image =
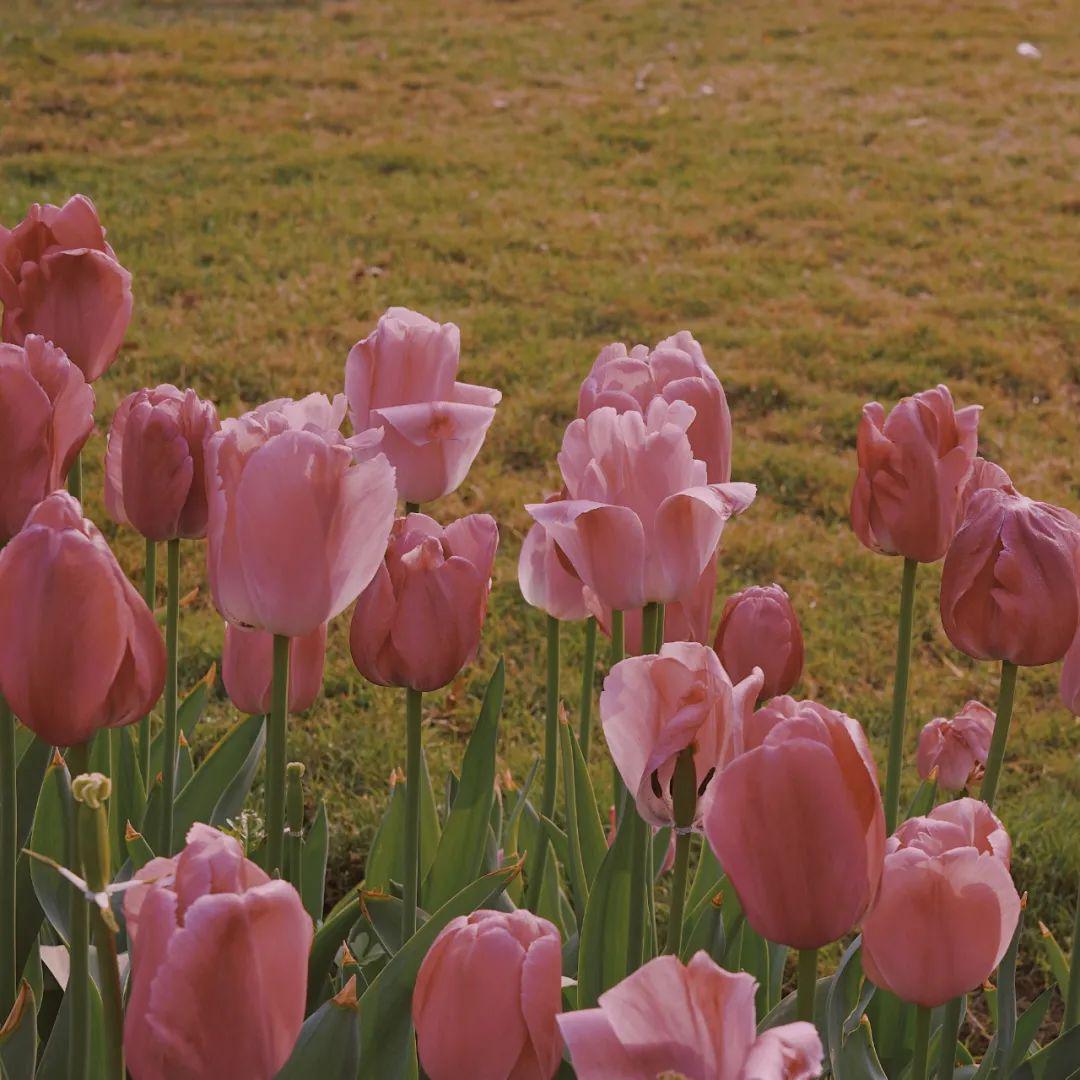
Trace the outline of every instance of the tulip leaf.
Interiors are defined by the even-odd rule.
[[[30,856],[20,852],[16,865],[16,971],[23,971],[32,957],[42,925],[44,914],[36,893],[31,871],[31,867],[34,861]]]
[[[142,834],[134,830],[129,830],[125,836],[125,845],[127,856],[131,866],[132,874],[143,867],[155,857],[153,850]]]
[[[719,862],[708,843],[702,840],[696,873],[686,899],[686,910],[692,910],[699,906],[704,899],[711,897],[719,890],[721,880],[725,875]]]
[[[321,1080],[355,1080],[360,1062],[360,1029],[356,988],[356,978],[354,974],[337,995],[323,1004],[304,1022],[290,1058],[276,1075],[275,1080],[311,1080],[314,1076]]]
[[[177,717],[178,729],[190,744],[195,728],[205,712],[215,675],[215,669],[213,665],[204,676],[177,706]],[[164,731],[160,730],[152,740],[150,754],[150,776],[154,777],[164,769]]]
[[[476,878],[482,866],[494,793],[497,735],[505,682],[504,662],[500,659],[486,689],[478,720],[464,755],[459,786],[431,868],[422,888],[423,905],[429,910],[439,908]]]
[[[66,864],[68,860],[67,822],[72,804],[70,780],[66,765],[55,758],[46,771],[39,794],[33,827],[28,847],[36,853],[61,864]],[[63,940],[67,942],[69,933],[72,887],[51,867],[37,860],[32,860],[29,870],[38,902],[45,915]]]
[[[1062,997],[1067,998],[1070,973],[1069,966],[1069,961],[1050,929],[1040,922],[1039,927],[1049,966]]]
[[[1006,1065],[1011,1059],[1017,1031],[1016,973],[1019,944],[1023,927],[1023,910],[1021,910],[1011,941],[998,969],[996,984],[996,1046],[994,1056],[994,1068],[1004,1075]]]
[[[932,810],[937,793],[937,780],[923,780],[912,799],[905,816],[905,820],[925,816]]]
[[[1077,1064],[1080,1059],[1080,1025],[1076,1025],[1027,1059],[1011,1075],[1011,1080],[1075,1080]]]
[[[699,906],[688,913],[684,924],[690,929],[684,935],[679,956],[685,963],[699,951],[704,951],[714,959],[718,964],[722,964],[726,947],[726,935],[721,903],[714,902],[712,898],[706,897]]]
[[[1021,1014],[1017,1021],[1013,1046],[1006,1067],[1006,1076],[1021,1064],[1034,1044],[1040,1027],[1054,995],[1053,988],[1048,988]]]
[[[29,983],[24,980],[21,984],[18,994],[10,1012],[0,1029],[0,1063],[8,1077],[34,1080],[37,1054],[36,1003],[34,994]]]
[[[552,846],[549,846],[545,854],[541,885],[535,913],[553,923],[559,930],[564,939],[567,934],[567,924],[564,918],[559,866]],[[574,925],[573,913],[571,911],[570,926]]]
[[[658,879],[664,870],[664,864],[667,860],[668,853],[671,849],[672,831],[670,827],[661,827],[651,834],[650,853],[653,880]]]
[[[19,851],[25,846],[31,831],[36,804],[44,775],[53,756],[53,747],[32,736],[18,762],[16,777],[17,809],[17,842]]]
[[[112,786],[109,803],[110,834],[112,841],[112,858],[115,866],[121,866],[126,855],[125,834],[127,823],[140,823],[145,815],[146,795],[130,727],[125,727],[108,732],[108,738],[100,741],[115,742],[117,775],[113,777],[110,764],[110,775]]]
[[[854,940],[844,953],[827,994],[824,1034],[833,1074],[838,1080],[886,1080],[886,1074],[880,1063],[874,1044],[869,1020],[863,1018],[870,999],[867,995],[861,961],[861,937]]]
[[[401,934],[403,902],[399,898],[382,893],[373,893],[363,892],[360,897],[362,915],[388,955],[395,955],[401,947]],[[417,908],[417,927],[422,925],[430,918],[426,912]]]
[[[574,916],[570,922],[570,926],[577,926],[583,916],[588,897],[589,881],[584,866],[576,787],[577,780],[573,744],[576,740],[568,722],[563,717],[558,724],[558,737],[564,781],[567,851],[564,863],[574,898]]]
[[[36,1080],[67,1080],[69,1073],[69,1057],[71,994],[64,993],[52,1030],[38,1065]],[[105,1060],[105,1028],[101,999],[95,980],[89,979],[89,1029],[90,1051],[86,1072],[87,1077],[103,1077],[107,1075]]]
[[[419,875],[421,883],[425,880],[435,859],[440,840],[441,832],[435,797],[425,754],[421,749],[421,765]]]
[[[361,916],[361,910],[358,893],[354,888],[335,907],[315,932],[309,956],[308,973],[308,1012],[320,1000],[323,988],[335,956],[342,943],[347,939],[353,927]]]
[[[607,849],[606,835],[586,762],[577,736],[567,724],[567,729],[573,755],[573,777],[581,858],[587,882],[591,887]]]
[[[553,821],[541,814],[540,820],[543,827],[548,836],[551,846],[554,850],[557,860],[564,865],[569,863],[569,842],[567,834]]]
[[[323,916],[325,881],[328,856],[329,832],[327,813],[324,801],[320,799],[313,822],[304,838],[302,852],[302,897],[305,908],[312,919],[318,921]]]
[[[472,882],[434,912],[431,917],[395,955],[369,986],[361,999],[361,1045],[360,1080],[384,1080],[405,1075],[413,1049],[411,1018],[411,996],[423,958],[442,929],[455,918],[466,915],[483,906],[522,870],[518,862]]]
[[[366,889],[388,891],[392,880],[401,881],[403,876],[401,872],[404,844],[405,785],[398,783],[392,789],[388,805],[374,837],[367,857],[363,881]]]

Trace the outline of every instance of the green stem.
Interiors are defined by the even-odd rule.
[[[1018,667],[1008,660],[1002,660],[996,719],[979,798],[992,808],[994,802],[1003,762],[1012,714]]]
[[[589,885],[583,862],[581,847],[571,734],[568,728],[559,739],[562,766],[566,829],[568,844],[569,864],[567,871],[577,893],[575,914],[579,930],[583,918],[589,894]]]
[[[558,783],[559,725],[560,622],[552,616],[546,615],[546,670],[544,779],[541,807],[541,815],[553,821]],[[548,833],[542,826],[538,831],[534,865],[535,869],[529,880],[529,907],[534,911],[540,899],[540,892],[548,844]]]
[[[145,543],[145,553],[143,599],[153,614],[156,598],[157,558],[157,544],[148,538]],[[139,721],[139,765],[145,791],[148,793],[150,788],[151,732],[151,716],[148,714]],[[124,850],[122,845],[120,851]]]
[[[953,1080],[956,1060],[956,1049],[964,1000],[962,996],[948,1001],[941,1029],[941,1038],[938,1063],[938,1080]]]
[[[1080,887],[1078,887],[1077,903],[1074,915],[1074,926],[1070,958],[1070,974],[1062,1031],[1067,1031],[1080,1023]]]
[[[619,828],[631,828],[632,853],[627,948],[627,975],[632,974],[640,965],[643,958],[646,905],[646,881],[649,858],[649,831],[645,822],[640,816],[632,799],[628,799],[623,822]]]
[[[288,700],[289,690],[289,669],[291,640],[288,636],[275,634],[273,641],[273,668],[270,712],[267,723],[266,777],[266,801],[267,861],[265,869],[272,876],[279,876],[284,868],[284,842]]]
[[[666,952],[678,955],[681,949],[686,891],[691,841],[691,834],[688,832],[677,835],[671,905]]]
[[[678,955],[681,948],[686,890],[691,838],[690,828],[696,815],[698,799],[694,746],[690,745],[679,753],[671,781],[671,791],[673,803],[673,821],[677,832],[673,884],[666,952]]]
[[[796,1012],[796,1019],[813,1023],[818,964],[818,949],[799,949],[798,954]]]
[[[664,645],[665,637],[666,605],[662,603],[658,605],[658,610],[654,651],[659,652]]]
[[[305,770],[303,764],[298,762],[290,762],[287,767],[287,790],[286,801],[288,833],[286,843],[286,855],[287,879],[299,893],[302,893],[302,871],[303,821],[304,815],[302,779]]]
[[[157,852],[163,856],[172,855],[178,736],[177,711],[177,656],[178,646],[180,539],[175,538],[168,541],[167,552],[166,652],[167,656],[164,698],[164,724],[162,766],[162,826]]]
[[[89,911],[85,897],[73,887],[71,891],[70,910],[70,963],[68,989],[71,996],[70,1038],[68,1064],[68,1080],[87,1080],[90,1049],[89,1014]],[[81,877],[83,872],[78,836],[77,805],[72,798],[69,806],[68,829],[68,860],[70,869]],[[72,780],[88,770],[89,744],[81,744],[68,748],[67,766]]]
[[[927,1075],[928,1053],[931,1017],[931,1010],[923,1006],[917,1006],[916,1011],[914,1054],[912,1063],[911,1080],[926,1080]]]
[[[18,979],[16,967],[16,867],[18,854],[17,795],[16,787],[17,767],[14,717],[4,698],[0,694],[0,888],[2,892],[0,899],[0,1015],[7,1016],[16,998]]]
[[[419,889],[420,800],[422,767],[421,761],[422,741],[422,692],[406,687],[406,723],[407,745],[405,827],[405,842],[403,876],[402,945],[415,934]]]
[[[83,486],[82,481],[82,455],[81,451],[76,456],[68,472],[67,479],[67,489],[70,494],[81,502]]]
[[[592,707],[595,673],[597,638],[597,619],[591,616],[586,622],[580,703],[579,710],[579,741],[584,758],[588,760],[591,737],[592,715]]]
[[[625,641],[624,612],[617,610],[613,610],[611,620],[611,640],[609,670],[623,660],[625,651]],[[617,768],[612,761],[612,805],[615,809],[617,821],[621,824],[626,796],[625,787]]]
[[[405,501],[405,513],[406,515],[420,512],[420,504],[416,502]]]
[[[918,563],[913,559],[905,558],[902,579],[891,726],[890,726],[884,808],[887,834],[891,835],[897,825],[904,743],[906,711],[910,665],[912,627],[916,574]]]
[[[656,651],[655,647],[656,633],[659,615],[659,605],[655,603],[648,603],[642,610],[642,628],[640,650],[641,654],[648,654]]]

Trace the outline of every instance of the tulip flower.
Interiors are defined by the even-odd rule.
[[[1078,632],[1065,655],[1061,671],[1059,691],[1061,700],[1067,709],[1076,715],[1080,715],[1080,632]]]
[[[222,677],[226,692],[235,706],[243,712],[253,715],[264,715],[270,710],[273,651],[273,636],[265,631],[248,630],[226,622],[222,658]],[[323,624],[312,633],[295,640],[290,651],[288,708],[290,713],[300,713],[311,707],[322,688],[328,626]]]
[[[163,690],[166,652],[152,613],[128,581],[98,529],[82,515],[80,504],[65,492],[54,492],[32,509],[20,533],[0,552],[0,690],[20,720],[44,741],[60,747],[85,743],[98,729],[128,725],[150,710]]]
[[[654,397],[644,414],[604,407],[568,425],[558,460],[569,498],[554,503],[529,505],[525,507],[565,554],[578,575],[604,605],[622,612],[651,602],[675,601],[692,593],[715,552],[726,521],[749,506],[757,492],[752,484],[708,484],[705,462],[695,459],[686,433],[696,415],[693,408],[680,400],[672,403]]]
[[[760,696],[767,698],[789,693],[802,674],[804,651],[802,632],[788,594],[778,584],[763,587],[754,586],[732,595],[725,604],[713,647],[729,676],[737,681],[745,678],[757,667],[765,674]]]
[[[997,464],[978,456],[974,460],[972,470],[964,489],[961,499],[961,513],[958,520],[961,524],[966,516],[969,504],[977,492],[988,488],[999,489],[1015,494],[1016,492],[1008,473]]]
[[[124,908],[131,953],[131,990],[123,1035],[128,1068],[134,1080],[192,1077],[233,1077],[248,1080],[270,1080],[290,1056],[304,1019],[308,957],[313,934],[312,924],[295,889],[285,881],[272,879],[244,856],[238,841],[200,823],[189,831],[186,846],[177,858],[155,858],[134,874],[140,883],[125,893]]]
[[[360,673],[375,684],[431,691],[447,685],[476,654],[487,605],[491,571],[498,542],[498,527],[490,515],[470,515],[443,527],[425,514],[410,514],[395,520],[383,563],[359,598],[351,623],[350,642],[353,659]]]
[[[121,344],[132,313],[131,274],[120,265],[107,241],[92,201],[84,195],[75,195],[62,206],[33,204],[22,222],[10,230],[0,227],[0,300],[4,308],[2,330],[4,340],[22,345],[29,334],[39,334],[59,347],[83,373],[87,382],[93,382],[113,363]]]
[[[1009,871],[1010,848],[1007,833],[985,804],[973,799],[962,799],[939,806],[927,816],[906,821],[888,841],[879,896],[863,923],[863,968],[869,980],[904,1000],[926,1008],[934,1008],[980,986],[994,971],[1008,947],[1018,920],[1021,903]]]
[[[456,381],[460,358],[460,330],[452,323],[440,324],[406,308],[392,307],[379,320],[375,330],[351,349],[345,365],[345,383],[352,423],[358,432],[372,427],[383,431],[382,449],[396,470],[399,495],[409,503],[429,502],[453,491],[462,483],[481,447],[502,395],[498,390]]]
[[[680,400],[689,403],[697,413],[687,432],[694,457],[706,462],[708,483],[729,483],[731,476],[731,454],[732,434],[731,419],[723,387],[706,360],[702,348],[689,331],[683,330],[659,343],[651,352],[643,345],[636,345],[628,352],[624,344],[614,343],[602,349],[580,389],[577,415],[582,418],[602,407],[614,407],[618,413],[635,411],[645,415],[652,400],[659,397],[669,402]]]
[[[198,398],[192,389],[181,391],[168,383],[155,388],[139,390],[125,398],[113,416],[105,462],[105,504],[111,518],[119,524],[129,524],[151,541],[164,541],[179,538],[193,539],[205,536],[207,527],[207,498],[204,462],[206,443],[220,427],[214,404]]]
[[[94,394],[82,374],[61,349],[36,334],[28,334],[22,345],[0,344],[0,547],[18,532],[31,509],[48,494],[62,486],[67,473],[93,428]]]
[[[569,621],[585,619],[590,613],[585,597],[583,584],[541,525],[533,524],[527,534],[520,553],[518,565],[519,586],[526,602],[558,620]],[[561,500],[562,496],[557,494],[546,499],[548,503]]]
[[[824,1055],[821,1042],[813,1024],[802,1022],[780,1025],[757,1035],[755,1009],[756,982],[749,973],[731,973],[718,966],[704,951],[698,951],[685,966],[674,955],[654,958],[599,997],[599,1007],[560,1014],[556,1020],[568,1047],[577,1080],[653,1080],[674,1075],[688,1080],[811,1080],[820,1075]]]
[[[956,791],[966,788],[986,764],[994,725],[994,711],[981,703],[972,699],[951,719],[940,717],[931,720],[922,730],[919,737],[917,755],[917,769],[921,779],[928,780],[936,769],[937,783],[945,790]]]
[[[558,929],[551,923],[521,908],[511,913],[483,910],[453,919],[438,935],[419,968],[412,999],[412,1016],[417,1035],[417,1050],[424,1072],[433,1080],[550,1080],[561,1062],[562,1044],[555,1018],[561,1007],[561,943]]]

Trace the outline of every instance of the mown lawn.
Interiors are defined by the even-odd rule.
[[[947,381],[960,403],[983,403],[982,446],[1028,494],[1080,510],[1076,458],[1080,368],[1076,296],[1079,43],[1071,4],[1013,5],[927,0],[733,4],[644,0],[455,0],[449,3],[49,3],[9,0],[0,7],[0,220],[13,225],[29,203],[91,193],[137,286],[137,311],[123,356],[99,388],[100,431],[86,453],[91,511],[103,521],[99,466],[110,412],[130,389],[166,380],[195,387],[232,414],[271,396],[341,390],[344,355],[388,304],[405,304],[462,326],[465,379],[503,388],[506,400],[470,480],[437,514],[486,509],[499,517],[503,540],[482,657],[455,686],[432,698],[427,742],[437,770],[459,760],[486,671],[505,653],[511,679],[501,745],[504,764],[520,780],[540,743],[542,621],[517,596],[515,560],[527,521],[522,505],[555,485],[554,452],[575,407],[577,385],[601,345],[613,340],[652,342],[684,326],[694,330],[725,384],[736,423],[735,477],[759,484],[759,501],[727,534],[720,593],[775,578],[791,590],[805,625],[808,667],[802,690],[861,719],[882,746],[890,693],[900,564],[864,551],[846,518],[859,406]],[[1016,840],[1015,872],[1034,912],[1066,937],[1080,863],[1080,724],[1056,702],[1057,669],[1024,671],[999,807]],[[324,699],[293,726],[293,751],[330,804],[336,885],[357,880],[390,772],[404,757],[399,698],[367,686],[351,667],[343,618],[335,628]],[[976,696],[992,703],[997,671],[958,655],[942,632],[936,610],[937,567],[920,575],[911,713],[919,724]],[[183,682],[192,684],[218,656],[222,629],[204,588],[184,612]],[[201,746],[234,718],[219,685]],[[578,632],[571,630],[565,692],[576,703]],[[202,551],[187,546],[185,585],[202,584]],[[141,562],[141,541],[114,537],[133,575]],[[1016,55],[1023,40],[1040,46],[1042,60]]]

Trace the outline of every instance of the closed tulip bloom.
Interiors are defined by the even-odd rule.
[[[126,577],[99,531],[82,513],[79,503],[66,492],[54,492],[32,509],[23,528],[0,554],[0,690],[20,720],[45,742],[61,747],[85,743],[98,729],[128,725],[150,711],[162,692],[165,674],[165,647],[153,615]]]
[[[267,714],[270,709],[273,668],[273,636],[265,631],[248,630],[226,622],[222,658],[222,677],[226,692],[235,706],[243,712],[253,715]],[[328,626],[323,624],[311,633],[294,640],[290,650],[288,712],[299,713],[311,707],[322,688]]]
[[[352,348],[346,361],[345,384],[354,429],[379,428],[383,433],[382,448],[397,471],[398,492],[405,501],[419,503],[432,501],[455,490],[464,480],[483,443],[502,395],[498,390],[456,381],[460,360],[460,330],[454,323],[440,324],[406,308],[392,306],[379,320],[375,331]]]
[[[395,520],[384,561],[359,599],[351,623],[350,643],[353,660],[362,675],[375,684],[429,691],[446,686],[477,653],[487,605],[491,571],[498,543],[498,527],[490,515],[469,515],[444,527],[424,514],[411,514]]]
[[[801,628],[788,594],[777,583],[769,586],[753,586],[731,596],[725,604],[713,647],[731,678],[738,680],[746,677],[757,667],[765,674],[760,696],[767,698],[788,693],[798,681],[803,669],[804,649]]]
[[[951,719],[940,717],[931,720],[921,731],[918,742],[917,767],[920,778],[927,781],[937,769],[937,782],[944,790],[957,791],[968,786],[986,764],[992,736],[995,718],[994,711],[976,700],[971,700]]]
[[[205,447],[212,434],[221,428],[214,403],[201,400],[191,388],[184,391],[166,383],[155,388],[139,390],[125,398],[114,413],[105,460],[105,502],[108,513],[119,524],[129,524],[149,540],[196,539],[206,535],[208,513],[206,488]]]
[[[22,346],[0,344],[0,546],[17,533],[32,508],[48,494],[62,486],[68,470],[93,429],[94,394],[82,374],[61,349],[37,335],[27,335]]]
[[[676,956],[665,955],[652,960],[600,996],[598,1007],[560,1014],[558,1021],[578,1080],[652,1080],[673,1075],[689,1080],[810,1080],[820,1075],[824,1050],[813,1024],[802,1022],[780,1025],[757,1036],[755,1006],[756,980],[747,973],[730,973],[716,964],[705,951],[698,951],[685,966]]]
[[[871,982],[906,1001],[932,1009],[980,986],[997,967],[1010,943],[1022,905],[1009,871],[1009,842],[1004,829],[985,804],[969,798],[938,806],[929,816],[907,820],[889,840],[878,900],[863,922],[863,967]]]
[[[706,360],[702,348],[689,331],[683,330],[659,343],[651,352],[644,345],[635,345],[629,352],[623,343],[614,343],[602,349],[580,389],[577,416],[584,418],[601,407],[613,407],[618,413],[634,411],[645,414],[652,399],[659,397],[669,402],[683,400],[695,408],[695,419],[686,431],[695,457],[706,463],[708,483],[728,483],[731,477],[732,424],[723,386]]]
[[[140,883],[124,893],[124,909],[131,956],[130,997],[124,1023],[124,1050],[132,1080],[191,1080],[218,1077],[270,1080],[290,1056],[304,1019],[308,956],[313,934],[312,924],[294,887],[283,880],[271,880],[263,870],[244,857],[239,841],[205,825],[196,823],[188,833],[186,846],[176,858],[154,858],[134,875]]]
[[[339,419],[341,410],[320,395],[321,401],[276,402],[236,419],[226,420],[206,446],[208,508],[208,576],[215,605],[228,622],[292,637],[306,637],[347,607],[371,580],[382,558],[397,502],[392,469],[383,455],[363,456],[334,429],[321,426],[321,421]]]
[[[541,525],[533,523],[523,543],[518,562],[518,579],[523,598],[531,605],[562,621],[572,621],[587,618],[590,613],[585,598],[583,584]],[[548,497],[547,502],[558,501],[562,496],[557,494]]]
[[[962,498],[976,455],[978,422],[981,405],[956,409],[947,387],[943,385],[902,399],[886,418],[882,405],[874,401],[864,407],[857,438],[858,472],[850,507],[851,524],[859,540],[872,551],[931,563],[943,558],[959,523]]]
[[[521,908],[510,913],[482,910],[453,919],[439,934],[421,964],[413,992],[412,1013],[420,1062],[431,1080],[550,1080],[559,1067],[563,1046],[555,1020],[561,1006],[561,939],[554,924]]]
[[[643,819],[657,827],[675,825],[671,786],[679,753],[692,746],[699,801],[695,824],[699,823],[702,800],[714,776],[739,750],[742,728],[752,710],[762,682],[759,670],[734,686],[711,649],[696,642],[666,643],[658,655],[634,656],[616,664],[605,680],[599,703],[603,731],[614,762]]]
[[[654,397],[644,414],[603,407],[568,425],[558,459],[568,499],[525,507],[560,547],[585,585],[592,589],[601,605],[624,611],[652,601],[670,602],[691,594],[716,551],[725,523],[750,505],[757,491],[752,484],[709,484],[705,462],[695,458],[687,434],[696,412],[682,400],[671,403]]]
[[[968,506],[976,493],[984,489],[993,488],[1016,494],[1015,488],[1009,475],[1005,470],[995,463],[981,457],[977,456],[974,461],[971,473],[965,486],[961,501],[962,509],[959,520],[961,524],[966,515]]]
[[[0,301],[4,305],[2,332],[5,340],[21,345],[29,334],[38,334],[54,343],[80,368],[89,383],[97,379],[111,365],[122,343],[132,312],[131,278],[107,242],[94,205],[85,195],[75,195],[62,206],[32,204],[24,220],[11,230],[0,227]]]
[[[776,698],[755,713],[744,729],[744,751],[714,778],[705,820],[706,836],[736,890],[751,926],[766,939],[800,949],[816,949],[845,935],[858,923],[876,895],[885,847],[884,815],[873,760],[862,727],[852,718],[811,701],[797,701],[787,696]]]
[[[1074,515],[1059,507],[1029,499],[1010,489],[989,488],[978,491],[971,500],[964,523],[956,535],[943,565],[940,602],[942,621],[948,637],[959,650],[976,659],[1006,660],[1021,666],[1036,666],[1055,662],[1064,656],[1075,634],[1079,613],[1075,564],[1080,523]]]

